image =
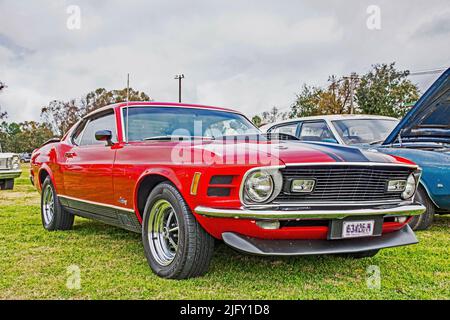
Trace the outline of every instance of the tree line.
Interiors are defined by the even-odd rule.
[[[252,120],[257,126],[282,120],[311,116],[333,114],[347,114],[352,113],[381,115],[399,118],[403,117],[413,104],[418,100],[420,93],[418,87],[408,79],[409,70],[397,70],[394,63],[373,65],[370,71],[362,75],[353,74],[349,77],[331,75],[328,80],[329,84],[325,88],[303,84],[300,91],[287,111],[283,112],[276,107],[259,115],[254,116]]]
[[[31,152],[38,147],[51,138],[56,137],[61,137],[81,118],[87,114],[102,107],[107,105],[126,101],[128,96],[130,101],[147,101],[151,100],[147,94],[131,88],[128,91],[127,88],[109,91],[104,88],[99,88],[86,94],[79,98],[70,99],[66,101],[60,100],[56,100],[50,101],[48,105],[41,107],[41,122],[27,121],[19,123],[6,121],[8,116],[6,112],[3,113],[0,105],[0,152],[12,152],[16,153]],[[5,89],[6,85],[0,81],[0,91]]]

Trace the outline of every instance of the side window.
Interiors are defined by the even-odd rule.
[[[334,136],[328,127],[325,121],[317,121],[313,122],[304,122],[301,128],[299,139],[305,141],[325,141],[331,139],[335,140]]]
[[[77,127],[72,135],[72,143],[76,145],[80,145],[81,138],[82,134],[87,122],[86,120],[83,120]]]
[[[298,123],[289,123],[289,124],[278,126],[269,131],[271,132],[269,133],[280,133],[296,136],[298,125]]]
[[[83,146],[86,145],[103,145],[106,143],[103,141],[97,141],[95,138],[95,133],[100,130],[110,130],[113,134],[113,140],[117,140],[116,135],[116,126],[114,113],[110,113],[112,114],[103,115],[99,117],[90,119],[87,124],[82,135],[79,145]]]

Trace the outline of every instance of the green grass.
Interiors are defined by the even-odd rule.
[[[421,241],[418,245],[384,250],[371,259],[353,260],[329,256],[278,258],[263,258],[240,254],[223,245],[217,247],[209,273],[201,278],[179,281],[162,279],[152,274],[145,259],[139,235],[77,217],[73,231],[63,232],[48,232],[43,229],[40,221],[39,196],[28,181],[28,170],[24,165],[24,174],[17,180],[14,191],[0,191],[0,299],[450,299],[450,238],[449,234],[450,216],[439,216],[430,230],[416,234]],[[372,265],[379,266],[381,273],[381,289],[369,289],[366,284],[367,268]],[[71,289],[66,288],[69,265],[77,265],[81,271],[81,289]]]

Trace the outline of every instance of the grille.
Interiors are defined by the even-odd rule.
[[[296,202],[339,202],[401,200],[401,192],[387,192],[387,182],[390,180],[406,180],[412,170],[406,167],[382,166],[371,167],[338,165],[340,166],[335,166],[287,167],[281,170],[284,182],[282,192],[275,198],[274,202],[281,203]],[[313,192],[304,194],[300,193],[291,193],[290,190],[292,179],[304,178],[315,179],[316,183]]]
[[[4,158],[2,159],[0,159],[0,169],[8,169],[8,161],[9,163],[8,159]]]

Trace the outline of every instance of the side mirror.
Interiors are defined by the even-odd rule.
[[[108,146],[110,146],[113,144],[112,141],[112,132],[109,130],[100,130],[95,132],[95,139],[98,141],[106,141]]]

